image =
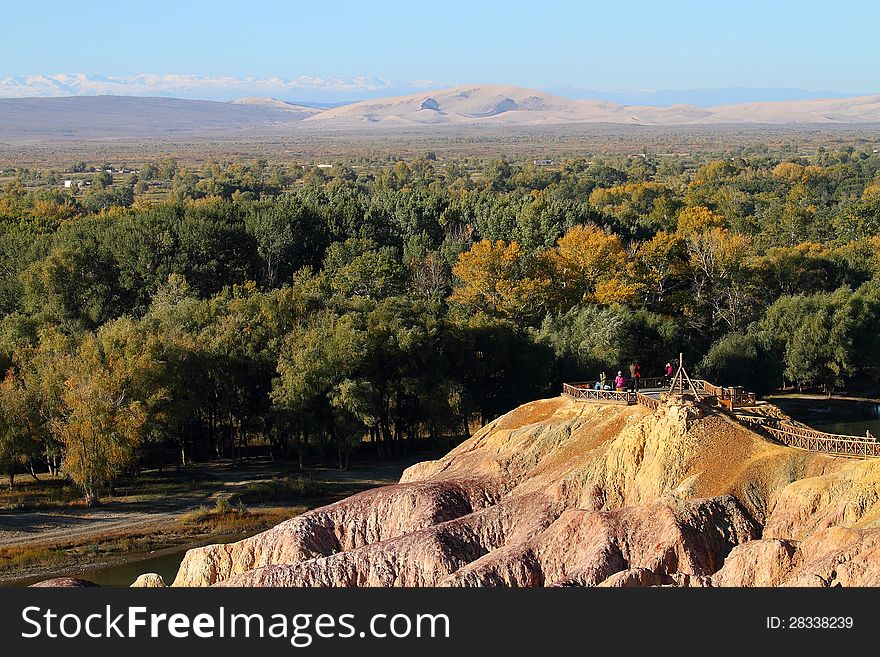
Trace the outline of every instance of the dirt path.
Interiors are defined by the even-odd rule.
[[[87,542],[90,537],[121,530],[136,530],[148,527],[162,526],[176,520],[180,515],[198,507],[198,504],[190,506],[181,506],[178,510],[162,512],[152,512],[112,511],[100,509],[94,509],[71,511],[35,512],[16,515],[0,515],[0,546],[29,545],[35,546],[49,545],[64,541],[80,541]]]
[[[200,490],[192,494],[152,500],[121,501],[93,508],[70,508],[24,512],[0,512],[0,547],[29,545],[34,547],[74,541],[86,543],[92,538],[111,532],[159,528],[177,521],[181,516],[202,506],[212,504],[215,499],[233,494],[237,488],[253,482],[264,481],[279,473],[278,465],[258,461],[251,463],[225,464],[200,466],[197,472],[201,477],[211,479],[212,483],[199,486]],[[327,485],[330,494],[320,500],[320,504],[327,503],[361,490],[398,481],[403,469],[420,459],[401,460],[363,465],[355,464],[347,471],[325,468],[311,469],[303,474]]]

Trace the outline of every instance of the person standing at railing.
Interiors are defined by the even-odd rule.
[[[673,368],[671,362],[667,362],[665,366],[664,373],[666,380],[666,385],[671,385],[671,381],[673,376]]]
[[[634,361],[630,366],[630,374],[632,389],[634,392],[638,392],[640,386],[641,372],[641,367],[638,361]]]
[[[602,390],[606,389],[607,383],[607,377],[604,370],[600,372],[600,373],[595,385],[595,390]]]
[[[625,391],[626,385],[626,380],[622,373],[622,371],[618,371],[617,375],[615,379],[615,387],[617,392],[621,392]]]

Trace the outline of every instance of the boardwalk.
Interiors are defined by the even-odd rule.
[[[880,457],[880,442],[863,437],[827,433],[756,413],[750,413],[748,409],[758,404],[757,396],[738,387],[721,387],[704,380],[694,379],[689,381],[702,401],[716,402],[739,422],[779,443],[795,448],[853,458],[869,458]],[[563,383],[563,394],[574,399],[599,403],[627,405],[639,404],[655,411],[659,407],[661,395],[672,392],[665,378],[646,378],[641,380],[640,391],[595,390],[593,382]]]
[[[737,414],[736,419],[767,435],[777,441],[786,445],[810,451],[826,453],[854,458],[873,458],[880,457],[880,442],[863,437],[827,433],[807,427],[799,426],[770,418],[741,414]]]

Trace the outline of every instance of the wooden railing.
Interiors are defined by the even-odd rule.
[[[595,390],[595,382],[563,383],[563,393],[576,399],[632,404],[639,403],[632,389],[632,379],[627,379],[628,390],[619,392],[615,390]],[[720,387],[701,379],[693,379],[693,383],[698,392],[717,398],[723,404],[731,408],[730,400],[737,407],[756,405],[757,400],[755,393],[747,392],[740,388],[733,387],[729,388]],[[662,389],[668,387],[668,379],[664,377],[648,377],[639,380],[639,389]],[[650,401],[642,404],[656,409],[655,398],[641,395]]]
[[[637,403],[648,408],[652,410],[657,410],[660,404],[659,399],[654,398],[647,395],[645,395],[640,392],[635,393]]]
[[[810,428],[793,425],[779,420],[746,416],[737,416],[738,420],[748,423],[755,428],[768,434],[780,443],[805,450],[859,458],[880,457],[880,442],[868,438],[829,433]]]
[[[583,400],[610,403],[624,404],[628,405],[635,402],[635,393],[624,391],[619,392],[614,390],[600,390],[594,389],[594,384],[590,383],[574,383],[572,384],[563,384],[563,393],[576,399]]]
[[[701,379],[694,379],[693,382],[698,391],[703,392],[710,396],[721,397],[724,393],[724,389],[709,382]]]
[[[588,382],[581,383],[563,384],[563,394],[579,400],[628,405],[640,404],[654,410],[659,409],[659,400],[653,398],[640,392],[608,390],[598,390],[594,388],[595,384]]]
[[[698,391],[703,392],[710,396],[716,397],[722,404],[730,407],[732,400],[734,406],[738,407],[747,406],[754,406],[757,402],[757,396],[755,393],[746,391],[742,388],[736,387],[720,387],[701,379],[694,379],[693,382]]]
[[[639,388],[659,388],[668,387],[668,377],[646,377],[639,379]]]

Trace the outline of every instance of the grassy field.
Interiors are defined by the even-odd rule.
[[[152,159],[179,158],[181,165],[195,168],[217,161],[241,161],[265,159],[272,163],[299,162],[356,157],[392,158],[421,156],[430,150],[443,157],[498,157],[502,155],[516,159],[531,159],[548,157],[655,154],[686,159],[696,153],[719,155],[732,152],[781,152],[792,156],[816,153],[819,148],[833,149],[846,145],[876,146],[880,141],[880,124],[809,125],[626,126],[596,123],[561,126],[524,126],[513,128],[437,126],[430,131],[411,129],[361,131],[341,130],[252,130],[246,135],[194,134],[185,139],[107,139],[5,140],[0,158],[0,169],[10,166],[26,166],[39,169],[63,167],[77,161],[125,163],[134,166]]]

